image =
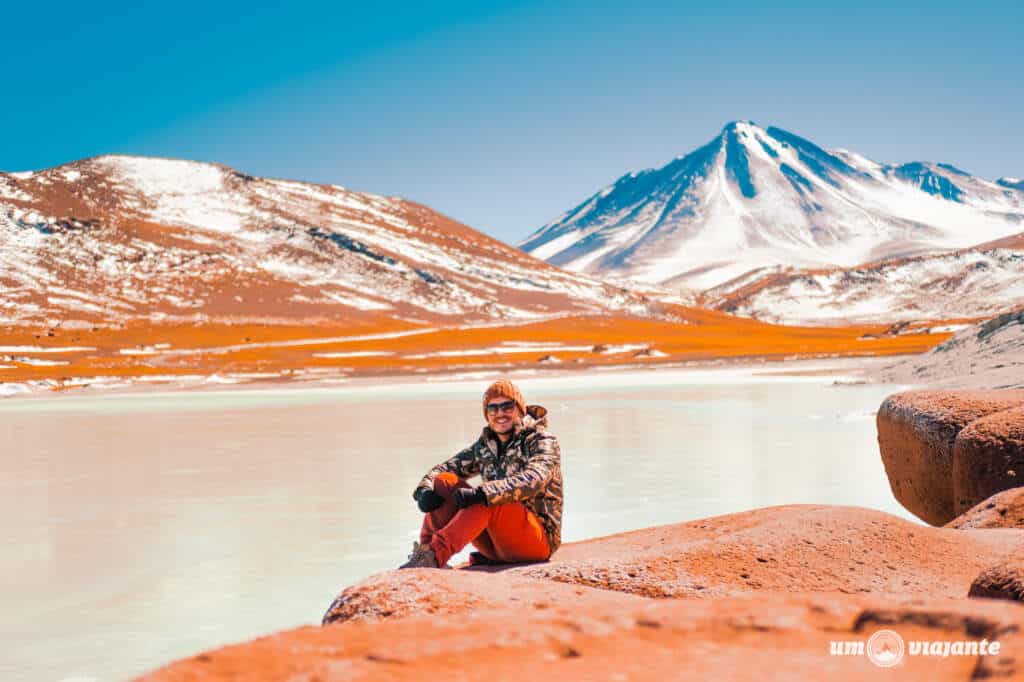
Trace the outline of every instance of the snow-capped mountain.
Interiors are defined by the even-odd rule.
[[[991,183],[946,164],[916,162],[899,165],[879,164],[847,150],[827,151],[812,142],[775,127],[762,128],[748,121],[730,123],[708,144],[659,168],[627,174],[561,217],[541,228],[519,245],[524,251],[575,272],[706,290],[765,267],[848,267],[885,258],[910,256],[964,247],[1020,232],[1024,227],[1024,189],[1013,178]]]
[[[223,166],[176,160],[106,155],[43,171],[0,175],[0,324],[111,324],[139,318],[154,320],[342,320],[384,315],[398,319],[467,322],[531,319],[575,312],[643,310],[642,298],[632,292],[558,269],[424,207],[408,201],[352,191],[338,187],[252,177]]]

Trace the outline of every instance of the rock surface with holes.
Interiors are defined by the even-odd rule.
[[[969,596],[1024,602],[1024,558],[1017,558],[1007,563],[992,567],[982,572],[971,584]]]
[[[963,529],[998,528],[1013,528],[1024,529],[1024,487],[1016,487],[998,493],[965,512],[949,523],[945,527]]]
[[[1024,390],[972,390],[968,391],[913,391],[895,394],[884,401],[877,415],[878,441],[882,458],[894,496],[911,512],[932,525],[943,525],[995,493],[1024,484]]]

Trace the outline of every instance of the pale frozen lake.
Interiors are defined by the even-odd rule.
[[[120,680],[206,649],[318,620],[340,588],[404,561],[421,519],[410,494],[423,472],[476,438],[483,423],[479,401],[488,380],[354,387],[108,396],[73,396],[0,402],[2,560],[0,633],[7,651],[0,663],[0,680]],[[518,381],[529,401],[549,408],[550,429],[561,440],[566,497],[564,541],[778,504],[821,503],[866,506],[910,518],[891,495],[878,452],[873,414],[885,396],[901,387],[872,385],[832,386],[834,377],[759,377],[745,369],[612,372]]]

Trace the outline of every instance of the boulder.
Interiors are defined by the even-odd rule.
[[[684,668],[689,678],[730,681],[807,679],[865,680],[879,673],[865,656],[830,656],[830,641],[865,641],[878,629],[894,629],[907,638],[937,640],[1000,639],[1005,654],[980,660],[976,656],[907,658],[901,665],[902,679],[961,680],[974,675],[1012,679],[1024,672],[1024,609],[1002,601],[965,599],[973,579],[986,568],[1010,563],[1024,544],[1024,530],[962,530],[923,526],[872,509],[789,504],[564,544],[548,563],[458,569],[413,569],[380,573],[344,590],[330,606],[321,627],[305,627],[196,655],[140,678],[148,682],[235,680],[460,679],[475,680],[553,678],[568,682],[599,679],[676,680]]]
[[[935,596],[962,597],[979,571],[1014,556],[1024,545],[1024,530],[996,534],[927,527],[878,511],[855,507],[819,505],[783,505],[641,530],[563,545],[550,562],[507,568],[506,573],[658,598],[712,598],[761,591],[832,591],[899,595],[926,594]]]
[[[1018,559],[1011,562],[993,567],[982,572],[972,583],[968,595],[972,597],[999,599],[1024,602],[1024,559]]]
[[[502,608],[514,604],[527,611],[549,608],[555,604],[572,602],[600,606],[626,605],[641,599],[633,595],[555,582],[534,580],[505,571],[493,573],[473,570],[404,569],[377,574],[343,590],[328,608],[321,621],[323,625],[345,622],[367,621],[423,615],[443,620],[450,615]]]
[[[947,528],[964,529],[1003,528],[1011,528],[1024,529],[1024,487],[1016,487],[998,493],[968,510],[946,525]]]
[[[912,602],[859,595],[763,593],[715,600],[637,600],[626,605],[560,602],[542,610],[514,604],[483,607],[447,619],[424,614],[403,618],[303,627],[210,651],[176,662],[139,679],[143,682],[281,681],[408,680],[456,679],[469,681],[551,679],[560,681],[712,679],[724,682],[821,679],[851,682],[881,678],[943,682],[980,678],[1019,679],[1024,672],[1024,609],[1013,604],[991,600],[918,599]],[[894,630],[906,639],[938,641],[1000,641],[1000,653],[992,656],[906,656],[894,671],[880,670],[864,655],[831,656],[831,642],[864,642],[881,629]]]
[[[967,500],[978,492],[967,481],[963,484],[964,494],[959,503],[954,487],[954,472],[955,444],[962,431],[979,419],[1024,405],[1024,391],[913,391],[896,394],[885,399],[877,414],[878,441],[882,459],[894,495],[901,504],[924,521],[933,525],[942,525],[951,521],[959,514],[998,490],[993,490],[967,504]],[[988,491],[1000,478],[990,475],[983,486]],[[961,470],[968,476],[975,470],[966,464]],[[964,457],[974,456],[976,451],[966,447]]]
[[[954,445],[953,472],[955,512],[959,515],[995,494],[1005,490],[1024,486],[1024,406],[995,413],[974,421],[961,431]]]
[[[563,545],[549,562],[449,571],[426,570],[429,581],[422,579],[423,571],[404,571],[381,573],[343,591],[329,608],[324,622],[410,615],[420,612],[443,614],[464,610],[477,603],[482,608],[511,601],[528,604],[535,599],[550,602],[577,595],[571,589],[558,593],[557,588],[594,588],[579,595],[619,593],[650,598],[713,598],[773,590],[791,592],[834,591],[855,594],[925,595],[961,598],[980,571],[1010,559],[1024,547],[1024,530],[998,534],[927,527],[878,511],[854,507],[815,505],[786,505],[640,530]],[[457,590],[445,581],[454,574],[460,582]],[[491,582],[499,574],[504,581]]]

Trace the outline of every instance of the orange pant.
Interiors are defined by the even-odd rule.
[[[444,472],[434,478],[434,491],[445,498],[445,502],[437,509],[425,515],[420,537],[420,542],[430,544],[441,566],[471,542],[483,555],[491,559],[508,562],[539,561],[549,558],[550,550],[543,527],[536,515],[519,502],[493,506],[475,505],[459,510],[451,499],[452,493],[458,487],[471,487],[465,480],[452,473]]]

